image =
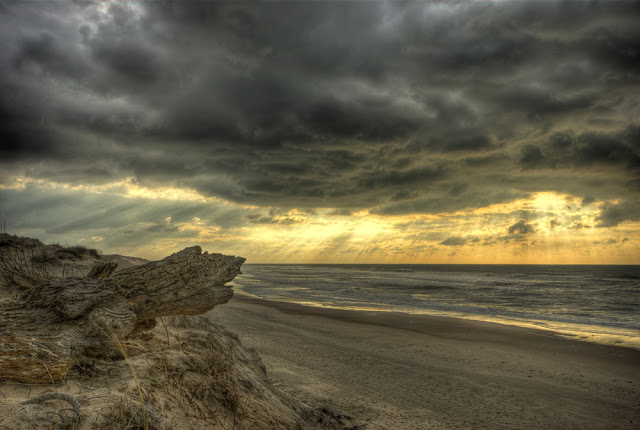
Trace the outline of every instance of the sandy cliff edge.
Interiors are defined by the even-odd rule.
[[[4,380],[0,368],[0,429],[32,428],[115,429],[196,429],[213,428],[236,429],[330,429],[357,428],[347,417],[303,403],[273,385],[259,356],[246,348],[235,334],[203,317],[177,315],[157,318],[158,322],[153,329],[134,333],[125,339],[120,339],[122,348],[119,356],[87,356],[86,360],[74,362],[61,382],[43,384],[26,384]],[[58,245],[45,245],[37,240],[3,234],[0,240],[0,256],[5,259],[17,250],[21,264],[36,263],[40,275],[55,278],[80,278],[87,273],[96,261],[118,263],[118,268],[112,277],[149,262],[140,258],[101,254],[82,247],[62,247]],[[3,276],[0,286],[0,305],[31,288],[37,288],[40,284],[29,285],[29,279],[19,279],[20,286]]]

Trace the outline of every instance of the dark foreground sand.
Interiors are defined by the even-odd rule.
[[[237,295],[230,303],[216,308],[209,316],[237,333],[245,345],[256,349],[265,362],[271,379],[282,388],[306,402],[351,415],[354,423],[366,423],[365,429],[447,429],[451,428],[498,429],[589,429],[640,428],[640,351],[567,340],[546,332],[496,324],[464,320],[393,313],[347,311],[305,307],[291,304],[250,299]]]

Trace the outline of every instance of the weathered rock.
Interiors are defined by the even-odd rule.
[[[194,245],[162,260],[128,268],[111,275],[116,266],[111,263],[97,263],[86,278],[62,279],[37,283],[20,295],[0,301],[0,381],[10,380],[33,383],[47,383],[64,378],[68,367],[82,355],[100,356],[112,356],[117,353],[113,337],[123,340],[132,333],[152,329],[157,317],[171,315],[195,315],[211,310],[214,306],[228,302],[233,295],[233,289],[225,284],[234,279],[245,259],[240,257],[203,253],[200,247]]]

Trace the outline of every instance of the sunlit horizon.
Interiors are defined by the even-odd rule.
[[[263,207],[240,205],[220,199],[209,199],[192,190],[182,189],[145,189],[129,181],[93,186],[74,187],[22,178],[3,191],[37,189],[44,193],[63,190],[72,194],[80,192],[99,200],[105,198],[151,204],[170,201],[198,203],[200,212],[224,212],[257,222],[245,226],[225,229],[215,223],[196,217],[181,222],[166,216],[161,223],[134,222],[117,228],[94,229],[91,236],[48,233],[38,228],[13,232],[9,221],[8,232],[37,237],[47,242],[76,243],[100,249],[106,254],[115,253],[151,259],[160,259],[187,246],[200,245],[205,251],[240,255],[247,258],[247,264],[471,264],[638,264],[640,253],[632,243],[638,240],[640,223],[628,222],[609,228],[597,227],[602,209],[617,202],[591,202],[584,204],[580,198],[553,192],[536,192],[528,198],[449,213],[393,215],[376,215],[374,207],[346,215],[333,208],[275,210]],[[154,240],[144,239],[141,244],[122,246],[129,231],[145,229],[173,232],[180,238]]]

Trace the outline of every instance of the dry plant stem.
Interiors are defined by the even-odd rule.
[[[74,277],[85,277],[85,273],[80,267],[77,263],[72,261],[73,262],[67,262],[63,265],[63,269],[62,278],[64,279]]]
[[[118,338],[116,334],[112,331],[110,327],[106,327],[109,333],[113,340],[123,356],[129,367],[132,376],[133,376],[137,389],[141,407],[142,407],[144,419],[144,426],[145,430],[148,430],[149,427],[148,422],[148,417],[143,395],[142,390],[131,361],[128,356],[125,346]]]
[[[160,319],[164,327],[167,340],[167,347],[170,348],[170,339],[169,334],[168,327],[166,323],[162,317]]]
[[[50,400],[61,400],[69,403],[72,407],[72,409],[63,409],[59,412],[54,414],[59,416],[63,425],[68,425],[74,428],[81,422],[82,418],[80,411],[80,403],[71,395],[63,393],[52,392],[50,393],[45,393],[21,403],[25,405],[40,403]],[[60,413],[69,410],[73,412],[73,418],[69,419],[66,418]]]
[[[10,286],[22,288],[29,288],[35,283],[50,280],[54,278],[51,273],[47,264],[37,257],[33,249],[15,248],[3,249],[0,258],[0,274]]]

